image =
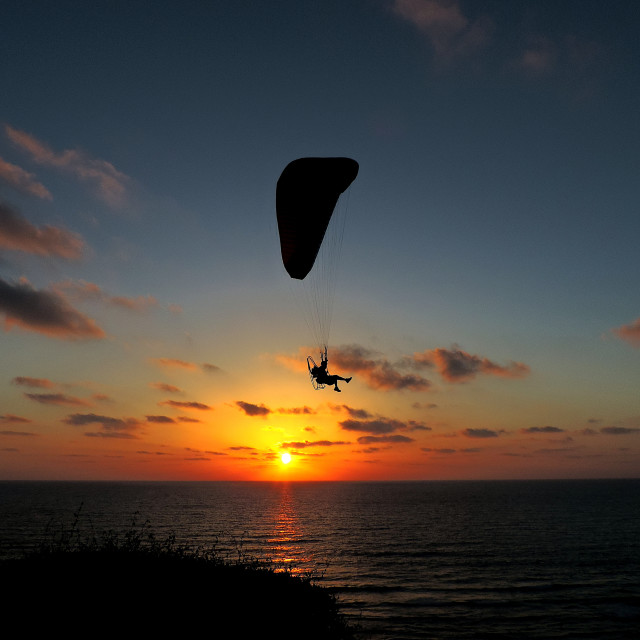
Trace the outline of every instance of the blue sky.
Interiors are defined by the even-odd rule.
[[[270,456],[311,427],[320,441],[344,442],[344,417],[326,408],[336,394],[311,390],[302,356],[310,340],[279,257],[274,205],[276,179],[289,161],[304,156],[349,156],[359,161],[360,173],[351,190],[331,341],[336,369],[351,366],[354,380],[340,398],[349,408],[401,423],[406,432],[417,419],[426,431],[403,450],[390,441],[370,459],[361,450],[318,446],[318,472],[300,450],[300,477],[402,477],[402,459],[410,460],[410,477],[517,476],[511,457],[527,455],[524,476],[638,475],[640,455],[638,251],[640,100],[637,3],[422,0],[280,1],[276,2],[5,2],[0,10],[0,123],[0,280],[0,321],[7,323],[1,335],[0,414],[6,476],[92,477],[269,477]],[[215,407],[216,415],[188,432],[149,432],[147,416],[168,410],[149,384],[172,383],[188,398]],[[83,325],[71,332],[66,315],[48,332],[11,299],[26,287],[53,295]],[[470,428],[495,432],[474,461],[435,460],[433,438],[463,439]],[[141,463],[134,451],[172,447],[172,460],[183,459],[179,443],[192,450],[215,446],[219,457],[198,456],[198,472]],[[271,424],[237,410],[239,400],[267,408],[313,406],[316,423]],[[429,390],[412,390],[379,378],[391,370],[401,376],[410,370],[430,381]],[[525,441],[524,428],[557,428],[565,442]],[[70,426],[69,414],[105,417],[84,433]],[[229,460],[228,449],[252,445],[260,461]],[[181,373],[156,366],[161,357],[199,366]],[[48,381],[58,396],[33,400],[35,380]],[[229,434],[234,417],[244,422],[237,443]],[[455,361],[467,373],[456,378],[447,367]],[[122,462],[105,468],[105,454]]]

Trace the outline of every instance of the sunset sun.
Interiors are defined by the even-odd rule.
[[[281,456],[281,462],[286,465],[290,463],[291,461],[291,455],[288,453],[283,453]]]

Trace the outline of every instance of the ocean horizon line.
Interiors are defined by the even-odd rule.
[[[362,480],[318,480],[308,479],[304,480],[288,479],[252,480],[230,479],[200,480],[150,479],[41,479],[0,479],[0,483],[6,484],[11,483],[62,483],[123,484],[399,484],[468,484],[525,483],[536,483],[563,482],[570,483],[593,482],[617,482],[640,481],[640,477],[630,477],[559,478],[506,478],[484,479],[390,479],[382,480],[378,479]]]

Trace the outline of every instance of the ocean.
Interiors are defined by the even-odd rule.
[[[316,583],[334,590],[345,614],[362,628],[362,637],[373,640],[563,638],[597,639],[640,638],[640,480],[567,480],[563,481],[401,482],[0,482],[0,557],[15,557],[39,542],[47,530],[56,532],[76,526],[97,531],[123,531],[144,525],[160,539],[174,534],[178,542],[206,549],[214,547],[229,557],[258,556],[298,574],[312,574]]]

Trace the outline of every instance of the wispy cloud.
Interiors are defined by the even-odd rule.
[[[339,423],[341,428],[348,431],[358,431],[379,434],[384,434],[391,433],[406,427],[406,424],[398,420],[392,419],[381,419],[359,420],[348,419]]]
[[[35,175],[23,169],[0,158],[0,179],[21,193],[34,196],[42,199],[49,200],[53,199],[52,195],[45,186],[36,180]]]
[[[284,442],[280,444],[281,448],[289,449],[299,449],[311,447],[328,447],[340,445],[347,445],[352,443],[345,441],[339,441],[320,440],[316,441],[300,441]]]
[[[0,436],[13,437],[37,437],[38,434],[31,432],[16,431],[8,430],[0,430]],[[2,449],[5,451],[15,451],[15,449]]]
[[[92,395],[92,399],[96,401],[96,402],[107,403],[111,403],[115,402],[114,399],[109,396],[105,394],[100,393],[96,393]]]
[[[393,11],[398,15],[409,22],[425,35],[433,50],[436,58],[440,61],[449,62],[476,54],[488,44],[494,30],[494,23],[487,17],[483,16],[474,21],[465,16],[458,0],[393,0]]]
[[[344,430],[349,431],[363,432],[376,435],[385,435],[400,431],[407,431],[411,432],[418,431],[430,431],[431,428],[419,422],[413,420],[405,421],[380,416],[373,418],[369,418],[360,420],[352,418],[339,422],[339,426]],[[398,440],[399,442],[405,440]]]
[[[44,393],[40,394],[32,393],[24,393],[25,396],[32,400],[42,404],[64,406],[90,406],[91,403],[79,398],[60,393]]]
[[[307,406],[302,406],[304,407],[280,408],[276,411],[281,414],[300,415],[312,415],[318,412]]]
[[[99,415],[93,413],[83,414],[76,413],[68,416],[62,421],[66,424],[73,426],[81,426],[98,425],[102,431],[97,433],[85,433],[86,436],[97,437],[132,438],[137,436],[132,433],[140,428],[141,424],[139,421],[133,418],[122,419],[109,416]]]
[[[543,426],[541,427],[537,426],[526,428],[521,429],[521,433],[557,433],[564,432],[564,429],[558,427],[550,426]]]
[[[361,444],[388,443],[394,444],[403,443],[407,443],[414,442],[414,439],[406,436],[400,435],[387,435],[377,436],[371,435],[369,436],[363,436],[358,438],[358,443]]]
[[[157,382],[155,383],[150,383],[149,386],[163,392],[172,393],[182,393],[182,390],[178,387],[174,385],[169,384],[165,383]]]
[[[179,409],[195,410],[199,410],[204,411],[212,410],[212,407],[200,402],[192,401],[181,401],[167,400],[159,403],[159,404]]]
[[[101,431],[97,432],[85,432],[83,436],[94,438],[117,439],[138,439],[138,436],[132,433],[125,432],[121,431]]]
[[[504,366],[496,364],[487,358],[467,353],[457,348],[448,349],[442,348],[438,348],[413,355],[413,360],[416,365],[429,367],[435,366],[441,376],[448,382],[465,382],[481,374],[505,378],[521,378],[526,376],[530,373],[530,369],[526,364],[519,362],[511,362]]]
[[[156,358],[151,361],[162,367],[172,368],[176,368],[190,370],[197,370],[197,365],[193,363],[173,358]]]
[[[30,419],[19,416],[12,414],[5,414],[0,416],[0,424],[21,424],[33,422]]]
[[[93,185],[98,196],[111,206],[118,207],[125,203],[130,178],[115,168],[111,163],[91,156],[83,151],[72,149],[56,152],[30,134],[6,125],[5,132],[14,145],[27,154],[32,160],[41,165],[55,168]]]
[[[612,435],[626,435],[640,432],[640,428],[634,427],[612,426],[600,428],[600,432],[605,434]]]
[[[378,390],[399,390],[424,391],[430,388],[431,384],[427,379],[415,374],[403,374],[387,360],[374,352],[359,345],[354,344],[341,346],[332,351],[330,367],[334,364],[340,369],[344,371],[343,375],[356,374],[363,378],[367,385]]]
[[[365,409],[359,409],[351,407],[345,404],[340,405],[329,405],[332,410],[340,412],[344,411],[352,418],[360,420],[364,420],[373,417],[371,413]]]
[[[629,324],[613,329],[613,333],[630,344],[635,347],[640,348],[640,317]]]
[[[160,415],[147,415],[146,418],[147,422],[154,423],[175,423],[174,419],[168,416]]]
[[[516,66],[528,73],[534,75],[545,75],[551,73],[557,64],[558,52],[557,46],[551,39],[541,36],[531,38],[522,52],[516,62]]]
[[[36,332],[51,337],[63,339],[100,339],[105,337],[104,331],[98,326],[94,320],[86,316],[71,306],[65,297],[54,291],[37,290],[26,280],[22,279],[17,283],[10,283],[0,278],[0,313],[5,315],[5,330],[9,330],[15,326],[24,330]]]
[[[49,225],[45,225],[41,227],[34,226],[8,205],[0,202],[0,247],[11,250],[15,250],[42,256],[52,256],[76,261],[82,257],[85,244],[80,235],[67,230]]]
[[[272,413],[271,409],[262,404],[258,405],[242,401],[236,401],[235,405],[236,404],[246,415],[254,417],[255,416],[263,416],[263,417]]]
[[[566,78],[574,91],[578,90],[578,95],[589,96],[597,87],[607,59],[600,44],[593,40],[588,40],[573,34],[556,35],[552,37],[540,34],[527,34],[520,39],[523,43],[522,48],[515,57],[512,66],[532,78],[558,77]]]
[[[483,428],[466,428],[461,432],[465,437],[474,438],[493,438],[499,436],[499,432],[494,430]]]
[[[17,385],[30,387],[33,388],[52,388],[56,385],[53,382],[47,379],[37,378],[23,376],[13,377],[12,383]]]
[[[97,301],[105,303],[109,305],[132,311],[141,312],[146,311],[151,308],[159,306],[158,302],[152,295],[134,297],[116,296],[111,295],[106,292],[97,284],[84,281],[74,281],[69,280],[53,285],[54,290],[64,294],[68,299],[76,301]]]
[[[196,371],[200,370],[208,373],[220,371],[221,369],[215,365],[208,363],[204,363],[201,365],[191,362],[179,359],[162,357],[163,358],[156,358],[150,359],[153,363],[161,367],[177,369],[182,369],[192,371]]]
[[[329,367],[330,373],[341,375],[345,377],[355,375],[369,387],[379,391],[407,390],[414,391],[424,391],[430,388],[431,383],[420,375],[402,373],[399,369],[380,354],[356,344],[335,347],[329,355]],[[290,369],[299,372],[306,369],[305,359],[308,349],[301,349],[298,357],[293,357],[289,355],[276,355],[276,360]]]

